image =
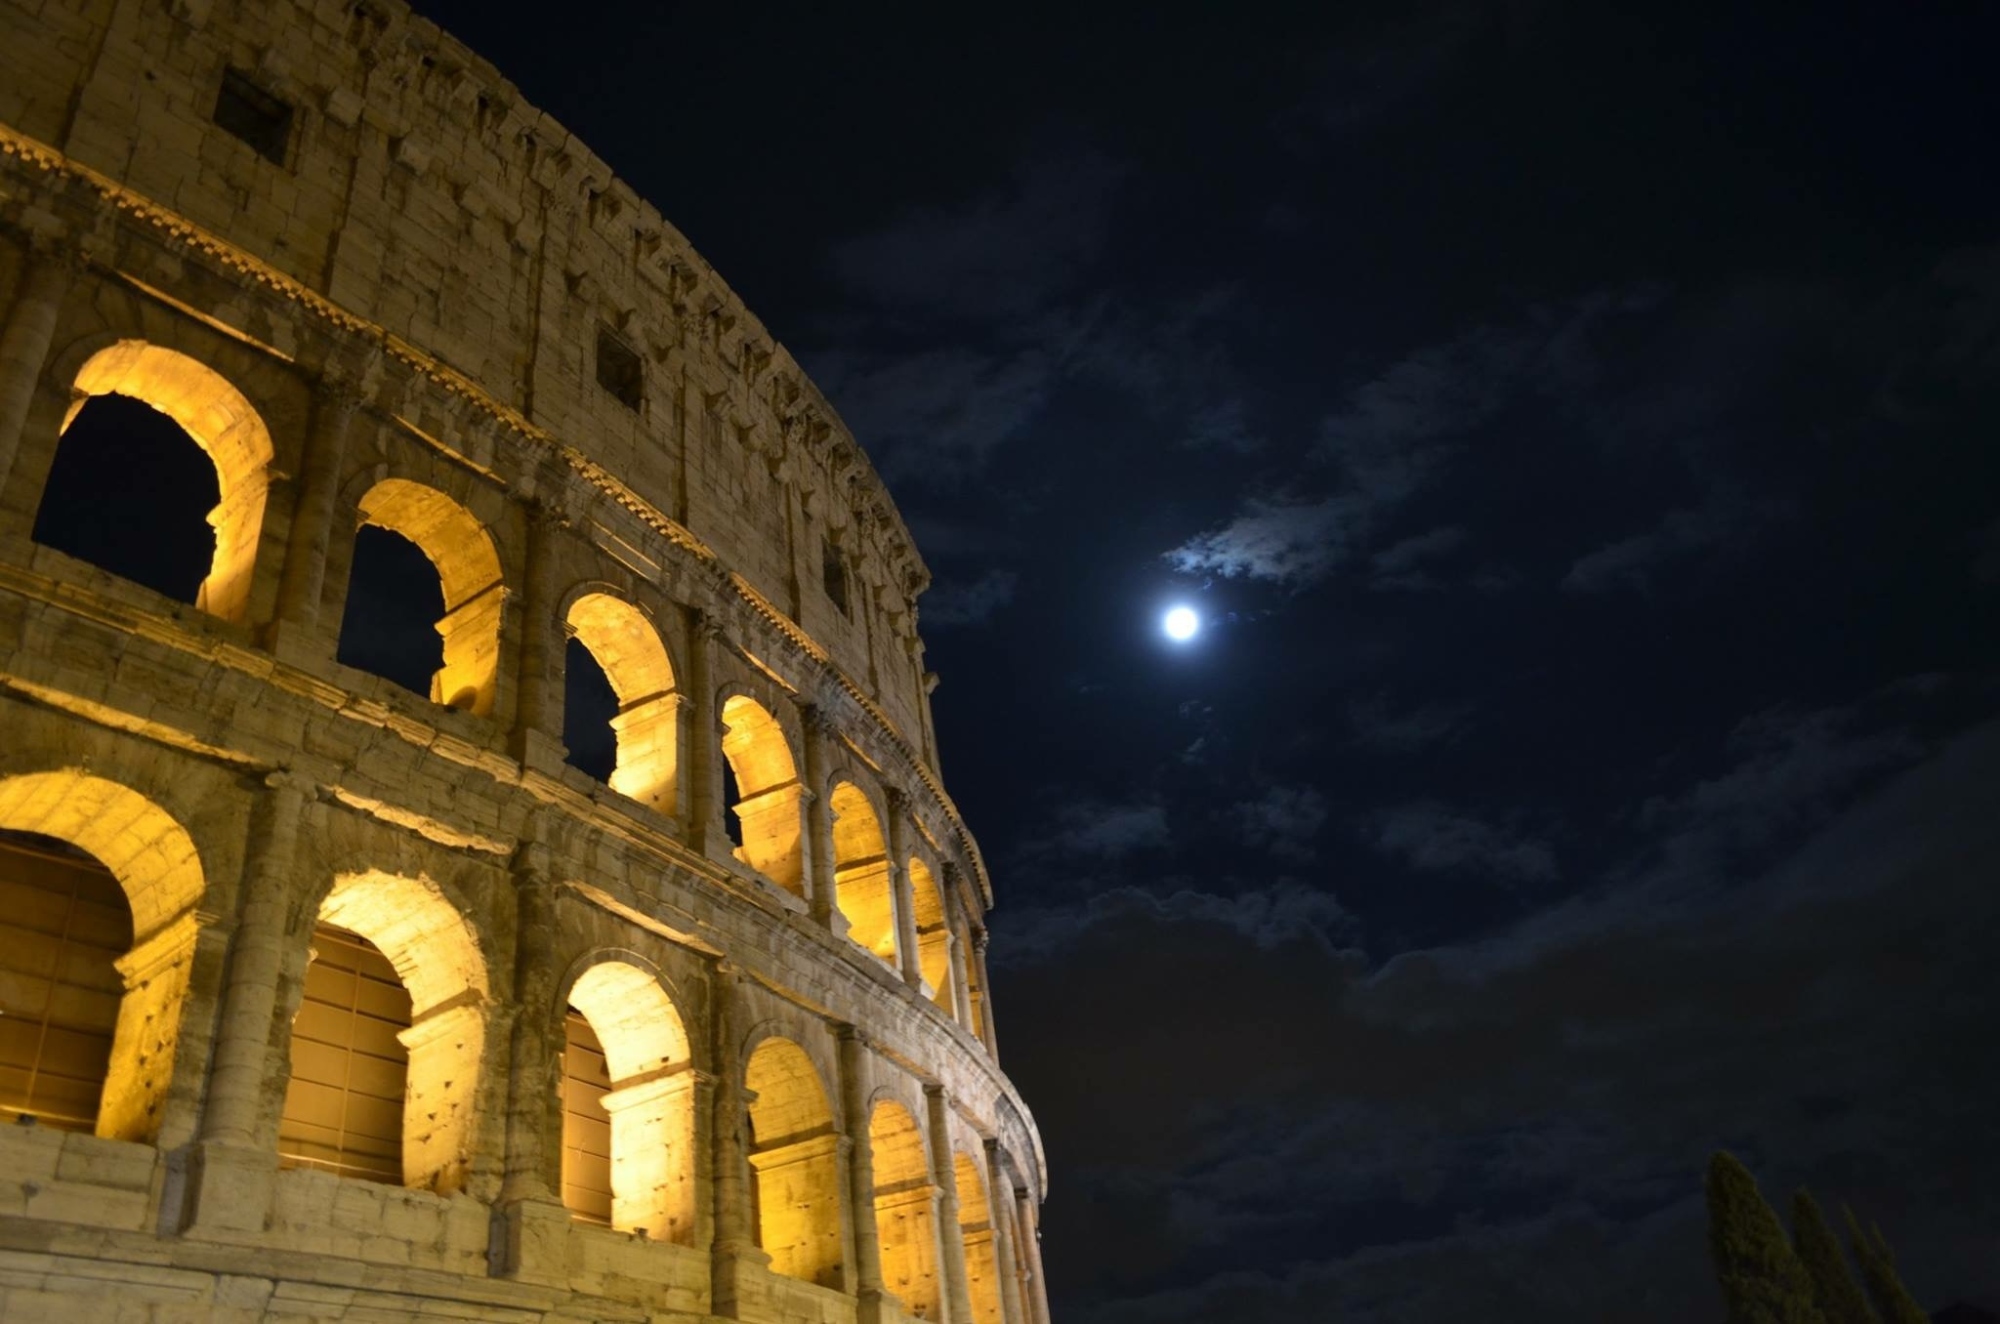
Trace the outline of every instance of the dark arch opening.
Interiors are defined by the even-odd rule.
[[[621,708],[615,691],[597,659],[579,639],[572,638],[567,641],[564,662],[564,722],[563,737],[569,765],[604,783],[609,781],[617,765],[617,740],[611,723]]]
[[[393,531],[365,524],[356,533],[349,584],[336,654],[338,662],[381,677],[428,699],[433,677],[443,665],[444,646],[436,624],[445,614],[442,584],[433,563],[416,544]]]
[[[740,848],[744,843],[743,827],[736,808],[741,798],[740,788],[730,761],[725,757],[719,759],[721,777],[722,803],[725,807],[723,817],[726,834],[733,846]]]
[[[86,401],[60,439],[31,534],[37,542],[184,603],[194,604],[216,558],[215,534],[206,517],[220,502],[220,483],[214,464],[189,434],[165,414],[138,399],[109,393]]]

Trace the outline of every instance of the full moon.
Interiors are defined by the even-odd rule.
[[[1167,611],[1163,619],[1163,627],[1167,635],[1175,641],[1182,642],[1192,639],[1198,631],[1200,624],[1199,616],[1192,608],[1185,606],[1176,606]]]

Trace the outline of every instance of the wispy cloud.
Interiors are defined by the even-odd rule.
[[[1240,802],[1232,807],[1246,842],[1282,860],[1299,865],[1314,859],[1314,840],[1328,817],[1328,808],[1325,796],[1311,786],[1279,784],[1270,787],[1257,799]]]
[[[1559,870],[1553,848],[1545,841],[1489,822],[1472,814],[1432,801],[1418,801],[1393,808],[1377,814],[1368,828],[1371,845],[1421,871],[1460,871],[1482,873],[1509,880],[1544,881],[1555,878]]]
[[[1670,562],[1746,544],[1791,513],[1789,502],[1753,499],[1733,487],[1721,486],[1712,491],[1699,506],[1671,510],[1652,529],[1613,541],[1575,560],[1561,583],[1564,590],[1591,595],[1621,588],[1646,589]]]

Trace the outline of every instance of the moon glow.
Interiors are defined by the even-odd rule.
[[[1200,629],[1200,621],[1196,612],[1190,607],[1183,605],[1174,607],[1167,611],[1162,622],[1163,628],[1168,637],[1177,642],[1185,642],[1191,640]]]

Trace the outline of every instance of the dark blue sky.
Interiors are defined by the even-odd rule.
[[[1801,1182],[1880,1221],[1919,1299],[2000,1305],[2000,1085],[1992,972],[2000,922],[2000,174],[1992,166],[2000,17],[1983,5],[1728,14],[1682,5],[1380,3],[1181,15],[1133,11],[603,3],[548,13],[484,0],[419,4],[587,142],[682,229],[825,388],[889,482],[937,578],[922,607],[945,775],[995,868],[993,948],[1001,1056],[1039,1114],[1053,1171],[1045,1250],[1060,1324],[1719,1319],[1703,1238],[1701,1164],[1727,1145],[1779,1196]],[[1157,618],[1170,601],[1195,603],[1210,625],[1190,648],[1166,645]]]

